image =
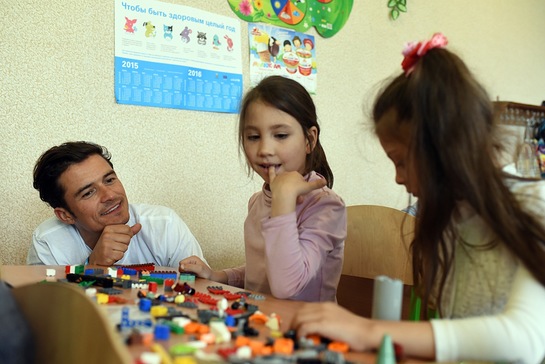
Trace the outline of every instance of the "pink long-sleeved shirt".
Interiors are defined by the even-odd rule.
[[[302,203],[297,205],[295,212],[271,218],[271,193],[265,184],[261,192],[254,194],[249,201],[249,211],[244,227],[246,266],[224,270],[228,276],[228,285],[242,286],[246,289],[263,293],[270,293],[278,298],[308,301],[336,301],[336,290],[342,270],[344,247],[344,241],[346,237],[346,208],[342,199],[327,187],[313,191],[307,195]],[[312,172],[305,176],[306,181],[323,178],[316,173]]]

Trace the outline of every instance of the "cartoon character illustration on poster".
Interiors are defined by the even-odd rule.
[[[291,40],[285,40],[283,43],[283,51],[284,53],[293,51],[292,50],[292,45],[290,41]]]
[[[280,48],[280,43],[275,37],[271,36],[270,35],[268,49],[270,54],[272,57],[273,62],[276,62],[276,58],[278,55]]]
[[[156,35],[155,26],[150,22],[144,22],[143,25],[144,26],[146,30],[145,35],[147,37],[155,37]]]
[[[192,32],[193,31],[186,26],[185,26],[181,33],[180,34],[182,42],[189,43],[190,41],[190,36],[189,36]]]
[[[207,41],[206,33],[198,31],[197,37],[197,41],[199,45],[206,45]]]
[[[312,56],[312,50],[314,47],[313,41],[309,38],[305,38],[303,41],[304,47],[297,49],[296,53],[299,58],[299,62],[298,69],[300,74],[304,76],[309,76],[312,72],[313,65]]]
[[[168,39],[172,40],[173,38],[172,31],[173,33],[173,27],[172,25],[168,26],[169,25],[163,25],[164,35],[164,39]]]
[[[286,71],[290,74],[294,74],[298,71],[299,58],[293,50],[291,41],[286,39],[283,43],[283,51],[282,55],[278,58],[282,59],[286,67]]]
[[[305,38],[303,42],[304,46],[305,49],[309,52],[311,52],[313,50],[314,46],[313,41],[309,38]]]
[[[126,17],[125,16],[125,21],[124,30],[128,33],[133,33],[136,31],[136,27],[134,27],[134,25],[137,21],[137,19],[130,19]]]
[[[219,38],[220,37],[216,34],[214,34],[213,39],[213,49],[214,49],[218,50],[220,45],[221,45]]]
[[[292,38],[293,45],[295,49],[301,48],[302,45],[301,40],[299,37],[300,36],[294,36],[293,40]]]
[[[271,54],[269,50],[269,46],[270,36],[265,32],[257,27],[254,27],[251,33],[253,37],[253,40],[255,44],[256,51],[261,61],[267,63],[271,61]]]
[[[224,35],[224,39],[226,40],[227,44],[227,51],[233,51],[233,47],[234,45],[233,41],[228,35]]]
[[[302,59],[308,59],[312,57],[312,53],[311,51],[314,47],[312,40],[311,40],[307,38],[304,41],[304,47],[297,48],[296,50],[296,54]]]

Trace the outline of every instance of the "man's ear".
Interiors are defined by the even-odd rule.
[[[57,207],[58,208],[54,208],[54,212],[57,218],[61,221],[67,224],[73,224],[75,223],[75,219],[71,213],[66,209],[65,208]]]
[[[307,134],[306,153],[309,154],[314,150],[318,139],[318,132],[317,128],[314,126],[310,128],[309,129]]]

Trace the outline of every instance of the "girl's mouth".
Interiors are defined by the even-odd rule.
[[[270,167],[274,167],[276,173],[279,169],[281,165],[279,164],[261,164],[260,167],[264,169],[266,171],[268,171]]]

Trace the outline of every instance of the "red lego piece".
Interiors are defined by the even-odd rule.
[[[232,300],[236,300],[242,298],[242,295],[234,293],[228,292],[223,295],[226,299],[230,301]]]
[[[108,298],[108,304],[113,303],[122,304],[126,304],[128,300],[121,297],[113,295],[109,295]]]
[[[150,271],[154,271],[155,269],[155,264],[153,263],[146,263],[142,264],[122,265],[117,265],[114,267],[119,268],[126,268],[133,269],[139,271],[146,270]]]
[[[400,362],[404,360],[405,358],[403,347],[399,344],[394,342],[393,344],[396,360],[396,362]]]
[[[211,297],[210,295],[199,292],[197,292],[196,291],[195,296],[199,301],[200,302],[205,304],[214,305],[214,306],[217,304],[218,300]]]
[[[232,316],[240,315],[244,313],[245,313],[245,311],[240,309],[237,309],[227,308],[225,311],[226,314]]]
[[[225,290],[220,286],[208,286],[207,289],[209,293],[217,295],[222,295],[226,293],[229,293],[229,291]]]
[[[217,354],[221,356],[224,360],[228,361],[230,355],[232,355],[236,353],[237,349],[236,347],[229,347],[225,348],[221,348],[217,350]]]

